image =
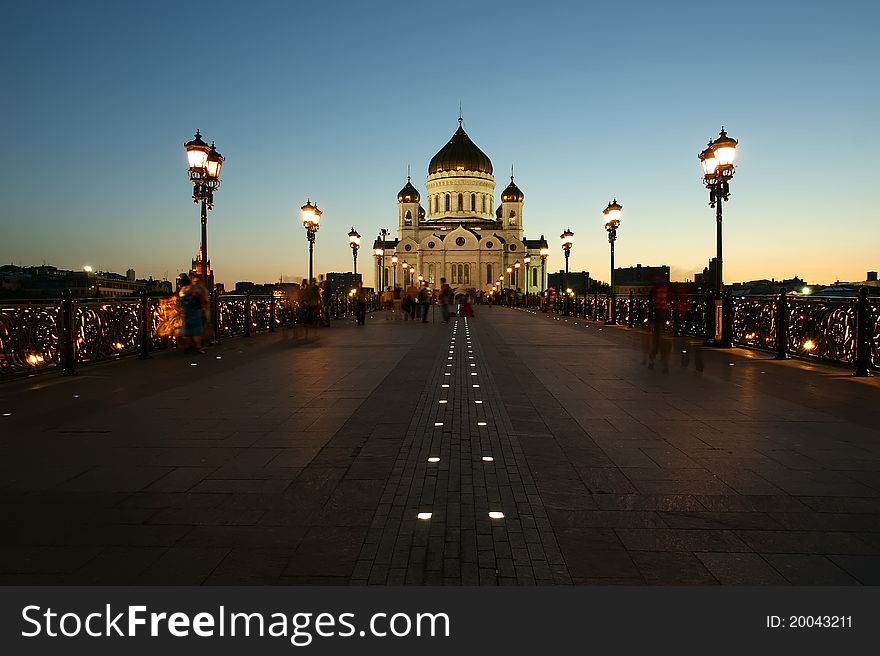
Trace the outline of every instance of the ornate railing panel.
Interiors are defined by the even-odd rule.
[[[10,376],[57,368],[58,358],[61,311],[60,301],[51,303],[35,302],[0,304],[0,379]]]
[[[854,362],[855,348],[855,331],[856,323],[854,302],[847,300],[814,298],[807,299],[788,299],[789,314],[788,351],[793,354],[844,363]]]
[[[74,303],[73,336],[77,364],[94,362],[137,353],[140,345],[139,329],[140,325],[140,300],[120,300],[107,302],[101,301],[78,301]]]
[[[777,298],[772,296],[758,296],[754,297],[740,297],[733,299],[732,337],[734,343],[762,349],[776,349],[776,332]]]

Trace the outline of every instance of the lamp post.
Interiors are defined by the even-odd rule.
[[[353,273],[357,276],[357,256],[360,245],[361,236],[353,226],[351,230],[348,234],[350,245],[353,255]]]
[[[511,266],[507,266],[506,272],[508,275],[508,288],[512,288],[513,286],[513,269]]]
[[[307,203],[301,207],[302,222],[307,234],[307,238],[309,245],[309,285],[314,277],[313,268],[313,259],[314,245],[322,213],[316,204],[311,204],[310,199],[307,199]]]
[[[219,176],[224,159],[216,149],[213,141],[210,147],[201,138],[201,133],[197,131],[193,140],[184,144],[186,154],[189,166],[189,177],[193,185],[193,197],[194,203],[201,203],[202,249],[203,260],[207,263],[207,212],[213,209],[213,194],[219,186],[220,181]],[[207,273],[206,268],[203,273]]]
[[[213,209],[213,197],[220,184],[220,172],[225,158],[217,151],[213,142],[209,145],[203,140],[198,129],[192,140],[184,144],[188,165],[189,178],[193,185],[193,203],[200,204],[202,267],[202,278],[210,296],[213,285],[208,275],[207,212]]]
[[[387,285],[387,278],[384,267],[384,262],[386,242],[388,231],[386,228],[381,228],[375,244],[375,252],[379,266],[378,291],[382,292]]]
[[[522,265],[518,259],[513,265],[514,269],[514,288],[520,288],[520,269]]]
[[[374,254],[376,258],[377,268],[377,281],[376,285],[377,289],[377,293],[381,293],[384,289],[384,246],[377,246],[374,250]]]
[[[563,251],[565,258],[565,274],[563,282],[560,286],[562,291],[567,288],[567,276],[569,272],[569,261],[570,253],[573,243],[574,234],[568,227],[560,236]],[[565,307],[567,308],[567,293],[563,302]]]
[[[722,296],[724,291],[722,257],[722,204],[729,199],[729,182],[733,177],[735,169],[733,164],[736,154],[737,140],[729,137],[722,126],[719,137],[710,143],[698,156],[702,167],[704,184],[709,191],[709,206],[716,208],[716,271],[715,290],[718,296],[715,302],[715,336],[719,333],[718,326],[720,321],[721,327],[720,340],[716,339],[715,345],[728,348],[731,344],[729,325],[730,319],[724,309]]]
[[[546,290],[546,260],[549,255],[549,247],[543,245],[539,252],[541,260],[541,291],[543,294]]]
[[[530,268],[531,256],[527,253],[523,261],[525,265],[525,278],[524,293],[528,299],[530,280]]]
[[[396,289],[396,271],[397,265],[399,260],[397,255],[392,255],[391,260],[392,265],[393,269],[393,289]]]
[[[620,224],[620,218],[622,210],[622,206],[615,199],[602,211],[605,218],[605,227],[607,231],[610,248],[610,301],[606,324],[614,324],[616,321],[616,315],[615,298],[616,294],[614,284],[614,255],[615,243],[617,236],[617,229]]]
[[[408,273],[409,266],[408,262],[404,261],[401,266],[402,266],[403,272],[403,286],[404,288],[408,287],[407,275]]]

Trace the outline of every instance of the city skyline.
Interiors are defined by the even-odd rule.
[[[617,250],[617,266],[670,264],[673,279],[693,278],[714,254],[714,215],[701,182],[697,154],[723,125],[740,141],[737,173],[725,211],[725,282],[798,275],[816,283],[859,280],[877,267],[877,212],[869,202],[871,152],[864,142],[878,98],[877,72],[870,65],[880,53],[870,29],[878,9],[866,3],[844,3],[835,15],[788,2],[771,7],[747,2],[725,17],[725,36],[704,23],[701,5],[689,3],[666,9],[634,2],[615,9],[556,4],[536,9],[515,4],[446,5],[450,16],[466,11],[447,50],[435,48],[446,36],[429,9],[404,5],[344,6],[345,12],[264,3],[245,14],[224,3],[207,19],[190,8],[162,5],[145,17],[132,5],[92,11],[55,4],[16,8],[3,49],[9,63],[25,50],[29,57],[7,73],[11,98],[9,124],[17,127],[2,158],[4,240],[0,246],[0,262],[137,271],[140,277],[171,278],[187,268],[198,247],[198,212],[190,200],[182,145],[198,127],[227,158],[209,225],[209,254],[219,282],[297,280],[308,270],[308,249],[298,210],[308,197],[324,210],[315,250],[316,272],[352,270],[347,234],[353,225],[364,236],[357,269],[372,280],[371,243],[381,226],[395,230],[396,194],[411,167],[413,183],[423,194],[427,163],[455,129],[460,102],[467,132],[494,162],[497,202],[512,163],[525,198],[525,232],[532,239],[544,233],[551,245],[548,272],[564,266],[557,235],[568,226],[576,233],[570,268],[607,279],[608,255],[600,211],[613,196],[624,206]],[[194,69],[180,27],[194,26],[217,43],[204,81]],[[716,38],[730,42],[729,57],[707,58],[702,42]],[[403,29],[403,14],[420,29]],[[311,28],[291,38],[297,23]],[[829,253],[829,240],[847,245]]]

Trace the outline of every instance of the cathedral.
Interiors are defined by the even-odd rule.
[[[546,288],[546,265],[547,244],[543,235],[538,239],[525,239],[523,233],[523,214],[524,194],[515,183],[513,174],[496,207],[493,168],[490,158],[467,136],[459,116],[459,126],[449,141],[430,161],[425,186],[427,211],[422,204],[422,196],[409,179],[397,195],[398,225],[396,239],[379,238],[375,243],[377,287],[381,289],[394,285],[407,286],[421,277],[433,287],[439,286],[441,276],[457,291],[490,291],[497,281],[504,288],[518,289],[526,293],[540,292]]]

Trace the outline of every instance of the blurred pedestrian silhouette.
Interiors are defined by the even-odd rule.
[[[423,323],[427,322],[428,311],[431,299],[431,296],[427,281],[423,281],[418,291],[417,302],[420,310],[421,320]]]
[[[390,286],[388,286],[382,295],[382,304],[384,311],[386,321],[392,320],[394,312],[394,294]]]
[[[453,292],[445,277],[441,277],[440,280],[441,285],[439,298],[441,307],[442,321],[444,322],[448,322],[451,314],[450,309],[450,304],[454,302]]]
[[[356,308],[356,319],[358,325],[365,325],[366,305],[367,297],[363,286],[363,282],[358,280],[355,294]]]
[[[648,368],[653,368],[656,357],[660,356],[663,372],[668,373],[668,361],[671,348],[671,341],[666,332],[669,324],[670,292],[669,283],[664,280],[662,276],[656,275],[650,294],[652,314],[651,321],[650,350],[648,356]]]
[[[196,284],[184,273],[179,278],[179,287],[178,298],[180,310],[183,318],[182,325],[182,344],[184,348],[184,353],[195,352],[204,353],[205,351],[202,345],[202,340],[204,324],[204,314],[207,304],[207,297],[204,287]]]

